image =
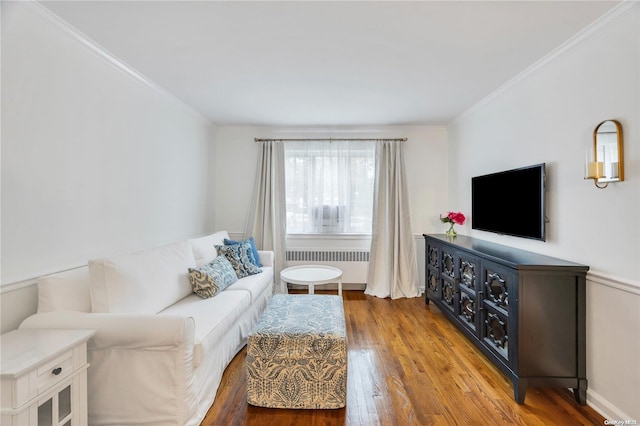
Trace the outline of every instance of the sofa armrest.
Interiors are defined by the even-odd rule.
[[[89,350],[98,350],[108,348],[134,349],[145,348],[177,347],[186,344],[186,348],[193,347],[195,325],[193,318],[150,314],[127,314],[89,313],[70,311],[56,311],[32,315],[23,321],[19,328],[24,329],[89,329],[96,330],[96,334],[88,343]]]
[[[193,415],[188,407],[196,406],[197,397],[193,390],[194,374],[193,359],[195,324],[193,318],[189,317],[143,314],[88,313],[69,311],[58,311],[33,315],[23,321],[19,328],[24,329],[93,329],[97,332],[88,342],[88,361],[90,365],[87,375],[88,424],[161,424],[184,425]]]
[[[274,265],[274,258],[275,256],[273,251],[262,250],[258,250],[260,261],[263,266],[273,267]]]

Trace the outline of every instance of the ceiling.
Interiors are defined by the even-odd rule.
[[[572,37],[620,2],[614,1],[575,1],[317,1],[225,1],[44,1],[45,6],[115,56],[215,123],[222,125],[321,126],[440,125],[448,123]]]

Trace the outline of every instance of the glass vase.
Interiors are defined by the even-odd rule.
[[[448,237],[455,237],[457,234],[454,228],[455,223],[450,223],[450,227],[449,228],[445,233]]]

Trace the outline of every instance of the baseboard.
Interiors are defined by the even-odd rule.
[[[614,421],[619,421],[634,420],[628,415],[623,412],[617,407],[597,393],[589,389],[587,391],[587,404],[608,420]]]

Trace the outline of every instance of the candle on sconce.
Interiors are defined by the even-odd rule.
[[[585,169],[586,174],[585,179],[598,179],[604,177],[604,163],[602,162],[595,161],[594,154],[592,149],[587,148],[586,152],[585,165]]]
[[[595,176],[596,178],[600,178],[604,177],[604,163],[602,162],[596,162],[596,172]]]
[[[587,178],[599,178],[603,177],[603,170],[604,166],[603,162],[589,162],[587,166]]]

